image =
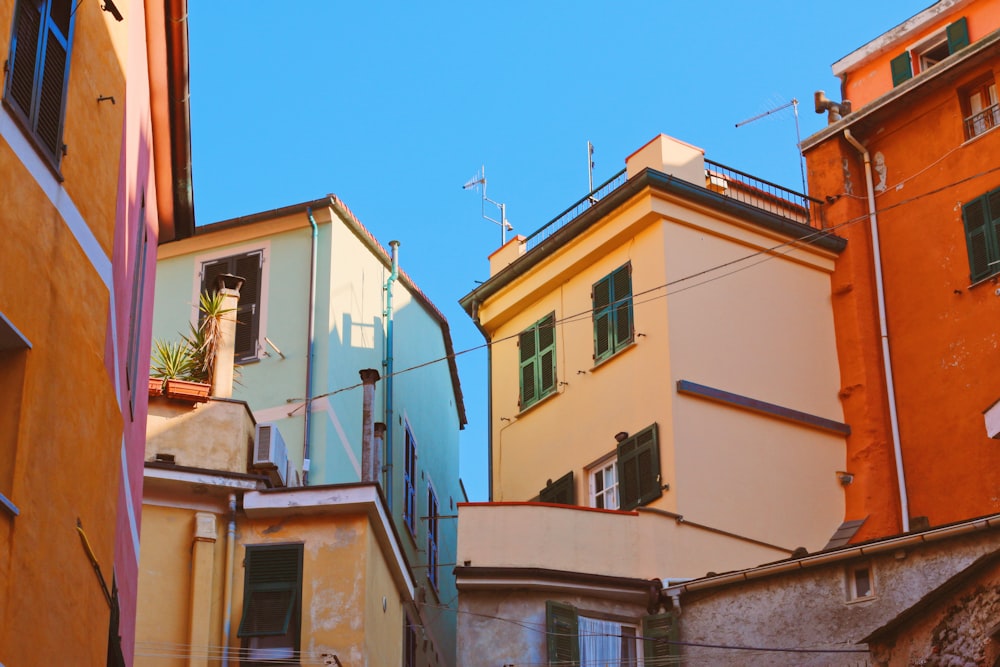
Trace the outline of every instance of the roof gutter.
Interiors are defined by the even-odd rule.
[[[865,173],[874,269],[883,365],[886,387],[900,506],[902,532],[909,532],[910,528],[908,500],[902,454],[889,339],[887,329],[887,322],[878,227],[871,161],[869,151],[846,129],[843,136],[859,153],[863,157]]]

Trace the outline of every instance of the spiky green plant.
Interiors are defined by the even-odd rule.
[[[181,341],[177,342],[154,341],[151,374],[155,378],[187,380],[211,384],[218,352],[222,344],[222,319],[234,309],[224,307],[224,298],[220,293],[205,291],[200,295],[199,306],[200,315],[198,326],[190,325],[189,335],[181,335]]]
[[[187,342],[165,341],[156,338],[153,342],[153,348],[151,358],[151,377],[165,380],[169,379],[192,380],[194,376],[195,361]]]

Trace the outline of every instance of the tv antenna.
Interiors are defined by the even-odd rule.
[[[588,163],[589,187],[588,192],[593,192],[593,171],[595,164],[593,159],[594,153],[594,146],[588,139],[587,143]]]
[[[506,232],[514,230],[512,226],[508,221],[506,215],[506,205],[488,198],[487,193],[487,181],[484,164],[477,173],[467,182],[463,185],[463,190],[473,189],[481,192],[482,212],[482,216],[484,219],[500,226],[502,245],[506,244]],[[500,220],[494,219],[487,215],[485,207],[488,202],[499,210],[500,216]]]
[[[736,129],[743,126],[783,110],[790,107],[792,108],[795,122],[796,138],[796,145],[799,155],[800,171],[802,182],[802,194],[808,194],[805,175],[804,160],[800,149],[801,142],[798,111],[798,100],[793,98],[790,102],[783,104],[745,120],[735,124]]]

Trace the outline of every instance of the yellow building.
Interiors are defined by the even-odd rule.
[[[798,546],[814,552],[829,544],[844,515],[845,439],[829,280],[844,240],[823,231],[821,203],[707,160],[700,149],[661,134],[627,159],[626,169],[531,236],[515,238],[491,256],[491,278],[460,301],[489,342],[491,503],[460,505],[457,581],[459,592],[459,660],[522,664],[558,660],[629,660],[644,653],[647,661],[673,655],[667,643],[643,643],[640,638],[671,635],[673,611],[655,593],[670,582],[789,557]],[[558,642],[514,631],[497,643],[484,615],[516,619],[570,640]],[[592,638],[615,636],[609,644]]]

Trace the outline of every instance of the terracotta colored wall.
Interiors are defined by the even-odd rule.
[[[113,377],[115,341],[112,311],[112,272],[125,76],[120,62],[127,29],[89,2],[76,11],[64,136],[68,152],[61,165],[64,180],[58,184],[6,110],[0,113],[0,204],[0,225],[0,311],[31,341],[32,349],[24,354],[23,386],[5,389],[22,395],[15,433],[1,453],[12,465],[10,498],[21,511],[17,518],[0,511],[0,662],[8,666],[64,664],[69,646],[79,664],[103,664],[106,658],[109,608],[75,529],[80,519],[109,587],[115,570],[117,492],[121,467],[122,419]],[[8,54],[14,2],[0,8],[0,53]],[[94,103],[99,95],[115,95],[119,104]],[[136,568],[134,559],[119,562],[125,576]]]
[[[961,206],[1000,184],[994,159],[1000,149],[1000,134],[994,130],[965,143],[957,88],[990,68],[979,68],[917,97],[901,100],[868,126],[854,131],[872,154],[882,153],[886,167],[886,189],[877,199],[889,333],[911,516],[928,516],[932,525],[1000,511],[1000,447],[986,436],[982,412],[999,398],[996,321],[1000,314],[996,276],[971,287]],[[834,298],[845,412],[854,432],[848,442],[848,469],[858,474],[848,492],[848,519],[872,515],[859,539],[899,528],[896,493],[873,288],[873,275],[861,160],[838,135],[807,152],[813,196],[838,198],[828,208],[827,219],[849,242],[834,274]],[[847,193],[843,160],[847,161],[853,197]],[[995,77],[1000,70],[996,59],[991,66]]]

